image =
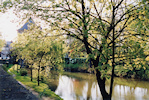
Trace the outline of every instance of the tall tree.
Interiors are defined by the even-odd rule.
[[[3,45],[4,47],[5,41],[3,39],[0,39],[0,51],[1,52]],[[2,37],[1,32],[0,34],[0,38]]]
[[[16,7],[21,9],[18,10],[27,10],[29,13],[42,19],[49,23],[50,27],[50,28],[53,32],[53,33],[58,30],[59,34],[56,34],[57,36],[62,35],[67,35],[76,39],[81,42],[84,46],[88,55],[88,56],[91,61],[93,66],[96,71],[96,76],[97,80],[102,96],[104,100],[111,100],[113,87],[114,75],[114,69],[116,64],[115,60],[116,62],[115,56],[117,56],[117,51],[115,51],[116,46],[117,47],[124,47],[123,52],[121,49],[120,51],[121,57],[125,58],[126,57],[122,55],[126,51],[128,47],[123,45],[127,43],[126,39],[127,40],[125,36],[128,36],[127,27],[141,15],[140,13],[136,13],[136,10],[142,8],[143,6],[148,4],[148,0],[138,1],[133,1],[129,2],[126,0],[68,0],[55,0],[57,1],[51,0],[43,0],[39,1],[33,0],[28,0],[22,1],[23,0],[19,0],[15,1]],[[105,75],[107,70],[111,68],[112,66],[112,70],[110,89],[109,93],[106,91],[105,86],[106,77]],[[19,6],[20,4],[24,6]],[[141,4],[143,3],[144,5]]]
[[[52,69],[53,68],[57,69],[58,68],[57,65],[58,64],[62,62],[63,49],[62,45],[64,44],[57,42],[56,38],[52,38],[52,41],[51,39],[48,35],[48,33],[35,25],[34,25],[29,28],[29,29],[25,31],[21,34],[18,34],[18,40],[13,44],[14,52],[14,53],[17,52],[19,53],[20,58],[25,60],[26,63],[30,65],[31,73],[31,82],[32,80],[32,72],[33,66],[34,64],[38,66],[39,67],[36,67],[38,71],[37,82],[38,80],[38,86],[40,82],[40,75],[41,67],[48,67]]]

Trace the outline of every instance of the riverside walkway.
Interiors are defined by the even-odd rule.
[[[14,79],[13,78],[13,77],[6,72],[5,72],[1,66],[0,64],[0,100],[40,100],[28,90],[23,86],[20,84]]]

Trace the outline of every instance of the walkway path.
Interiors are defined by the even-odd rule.
[[[40,100],[28,90],[20,84],[14,79],[12,79],[14,78],[2,69],[1,64],[0,66],[0,100]]]

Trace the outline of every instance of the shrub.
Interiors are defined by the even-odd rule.
[[[27,74],[27,70],[25,68],[21,68],[20,71],[20,75],[22,76],[26,76]]]

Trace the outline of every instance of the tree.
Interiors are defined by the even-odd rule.
[[[52,21],[51,20],[51,24],[57,27],[55,29],[59,30],[61,34],[65,34],[72,37],[77,39],[83,43],[81,44],[84,44],[87,53],[93,64],[96,71],[97,82],[98,82],[100,89],[102,95],[104,100],[111,99],[112,93],[114,73],[114,68],[116,64],[115,61],[115,54],[116,54],[115,49],[116,45],[118,45],[119,41],[123,41],[125,35],[124,30],[127,28],[130,23],[137,19],[138,18],[136,17],[140,15],[135,12],[139,7],[140,9],[139,3],[141,2],[134,2],[130,4],[124,0],[120,0],[114,1],[115,0],[103,1],[87,1],[82,0],[78,1],[74,1],[62,0],[62,2],[57,3],[57,1],[52,4],[56,4],[53,9],[50,9],[50,7],[40,7],[40,12],[43,9],[48,12],[53,13],[51,14],[45,14],[45,16],[42,12],[40,16],[45,20],[49,21],[49,17]],[[105,84],[106,78],[104,74],[109,67],[111,63],[112,71],[110,90],[109,95],[108,93],[105,89]],[[119,46],[123,46],[122,42]],[[99,7],[100,4],[100,9]]]
[[[39,85],[40,80],[40,76],[41,66],[42,68],[46,67],[50,67],[51,69],[57,67],[58,69],[57,64],[60,64],[58,63],[62,62],[63,49],[62,45],[63,45],[62,43],[58,43],[56,39],[51,40],[51,38],[47,36],[48,34],[48,33],[35,25],[31,25],[29,29],[25,31],[21,34],[18,34],[18,40],[13,44],[14,52],[18,52],[21,59],[24,59],[27,64],[29,64],[31,71],[31,82],[32,80],[32,72],[33,66],[34,64],[38,66],[37,68],[38,72],[37,80]]]
[[[148,11],[149,13],[149,7],[148,5],[144,5],[145,3],[144,1],[142,4],[143,6],[139,9],[136,10],[136,13],[139,13],[140,17],[139,15],[138,17],[135,21],[134,20],[128,28],[127,26],[127,35],[129,35],[124,37],[127,38],[127,44],[124,46],[127,46],[127,50],[125,51],[129,52],[129,56],[127,56],[131,58],[127,58],[127,67],[128,65],[131,70],[132,68],[132,71],[136,74],[135,77],[138,77],[142,79],[147,79],[148,69],[148,62],[146,58],[148,57],[148,46],[147,44],[149,43],[148,39],[149,35],[149,30],[148,26],[149,20]]]
[[[4,40],[0,39],[0,52],[2,48],[4,46],[5,42]],[[1,33],[0,36],[1,38]]]
[[[129,52],[125,52],[128,47],[124,45],[128,43],[124,41],[127,40],[125,36],[128,36],[127,27],[141,15],[135,11],[143,7],[143,6],[148,4],[148,1],[144,0],[145,1],[136,1],[128,2],[125,0],[75,0],[67,1],[69,0],[53,1],[54,0],[46,1],[36,1],[32,0],[26,1],[20,1],[18,0],[16,4],[21,4],[25,5],[23,7],[19,6],[17,8],[21,7],[21,10],[28,10],[30,14],[31,13],[46,21],[50,24],[51,29],[54,33],[56,29],[59,33],[61,35],[67,35],[76,39],[82,43],[84,45],[89,58],[91,61],[93,66],[96,71],[96,76],[97,80],[102,96],[104,100],[111,100],[113,87],[114,75],[114,69],[116,65],[116,61],[120,61],[114,56],[118,56],[118,52],[116,51],[117,47],[121,47],[125,48],[123,50],[119,50],[122,58],[126,58],[126,57],[123,52],[128,53]],[[105,90],[106,73],[108,69],[112,69],[111,72],[112,72],[111,79],[110,89],[109,93]],[[144,5],[141,4],[144,3]]]

